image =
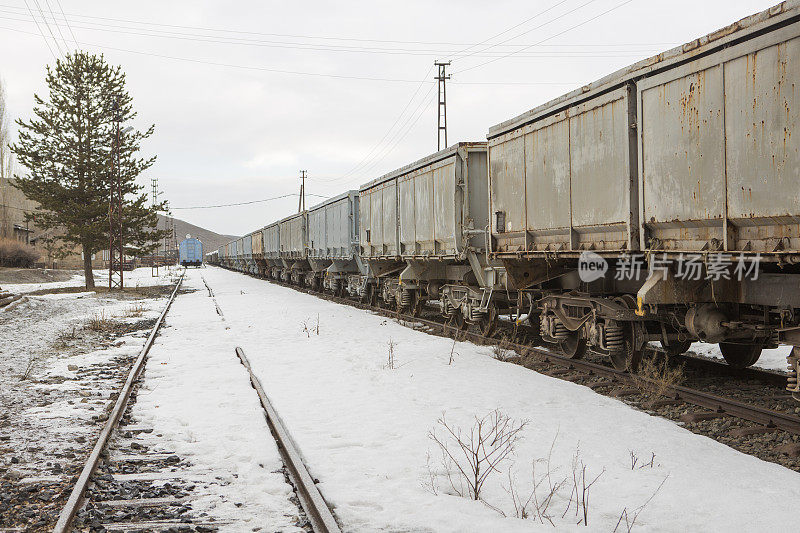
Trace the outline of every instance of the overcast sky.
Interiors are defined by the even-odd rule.
[[[30,116],[34,91],[44,96],[44,67],[63,51],[77,47],[104,54],[109,62],[123,66],[138,115],[137,127],[155,124],[155,134],[143,144],[144,155],[158,155],[157,162],[140,180],[149,187],[151,177],[158,177],[162,196],[170,201],[176,217],[221,233],[242,234],[297,211],[297,196],[244,206],[207,209],[178,209],[265,199],[299,192],[299,169],[308,170],[307,193],[309,206],[436,151],[436,92],[432,61],[452,59],[452,79],[447,85],[448,142],[484,140],[489,127],[624,66],[710,32],[772,5],[772,0],[670,0],[404,1],[274,2],[144,1],[6,0],[0,6],[0,73],[8,94],[9,113],[15,118]]]

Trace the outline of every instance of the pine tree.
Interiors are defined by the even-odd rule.
[[[56,230],[46,244],[56,250],[56,255],[63,257],[80,245],[83,253],[86,288],[94,288],[91,258],[94,253],[109,248],[109,206],[110,190],[119,172],[123,200],[124,243],[142,253],[149,253],[156,249],[165,232],[157,229],[157,212],[166,208],[162,203],[148,208],[145,187],[136,184],[135,179],[155,162],[155,157],[145,159],[138,156],[141,141],[152,135],[155,127],[151,125],[145,132],[134,131],[120,134],[118,146],[119,166],[115,167],[112,160],[117,129],[137,116],[125,87],[125,76],[120,66],[110,66],[103,57],[78,51],[58,60],[54,68],[47,66],[46,75],[49,97],[46,101],[35,94],[34,118],[26,122],[18,119],[19,141],[11,146],[19,164],[28,171],[27,175],[16,175],[15,186],[45,211],[30,217],[39,228]]]

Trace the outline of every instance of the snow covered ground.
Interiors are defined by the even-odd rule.
[[[792,350],[792,346],[779,346],[778,348],[762,350],[761,356],[754,366],[771,370],[787,372],[787,361],[786,359]],[[699,355],[719,359],[724,359],[717,344],[710,344],[697,342],[691,345],[690,350]]]
[[[170,278],[179,271],[179,267],[159,268],[157,276],[153,276],[150,267],[142,267],[124,273],[124,287],[140,287],[170,284]],[[83,271],[76,271],[70,280],[65,281],[36,283],[15,283],[5,282],[1,284],[3,288],[17,294],[24,294],[42,290],[84,286],[85,282]],[[108,286],[108,270],[94,270],[95,285],[99,287]]]
[[[193,284],[202,273],[215,293],[230,329],[209,339],[203,332],[211,323],[186,324],[184,339],[198,341],[197,345],[158,356],[168,365],[196,366],[227,374],[235,343],[242,346],[303,455],[322,492],[348,531],[505,531],[554,530],[548,521],[517,519],[509,490],[509,469],[517,492],[527,499],[535,472],[539,505],[550,493],[554,494],[546,512],[557,530],[587,531],[576,524],[573,472],[579,475],[585,465],[587,483],[603,472],[589,491],[588,530],[613,531],[625,511],[629,521],[638,513],[633,531],[790,531],[796,522],[796,503],[800,498],[800,474],[757,459],[582,387],[493,359],[489,348],[431,336],[402,326],[389,319],[221,269],[211,268],[187,273]],[[517,421],[528,420],[512,457],[488,477],[482,493],[483,503],[455,496],[441,464],[439,448],[428,436],[443,413],[450,425],[468,432],[475,420],[497,409]],[[239,397],[231,382],[225,397],[214,395],[222,381],[196,406],[169,407],[176,415],[161,415],[166,405],[159,400],[159,416],[189,420],[222,401],[233,417],[243,398],[233,405],[227,399]],[[227,442],[225,427],[216,443],[195,446],[221,455],[238,453],[243,441]],[[394,369],[388,363],[390,344],[394,355]],[[151,362],[150,372],[166,371]],[[549,463],[550,479],[542,480]],[[627,531],[624,518],[618,531]]]
[[[147,298],[134,294],[110,294],[79,291],[81,292],[29,295],[25,301],[0,313],[0,471],[5,479],[0,478],[0,527],[25,523],[26,519],[42,522],[36,527],[52,526],[59,509],[60,498],[68,493],[67,477],[79,470],[102,426],[110,396],[124,380],[132,360],[140,350],[152,322],[158,315],[165,301],[164,296]],[[52,483],[45,488],[38,485],[32,493],[15,484],[19,478],[39,478],[50,475]],[[23,510],[31,515],[23,517],[15,509]],[[62,282],[54,282],[39,288],[49,288]]]
[[[282,463],[266,422],[256,393],[250,386],[248,374],[235,355],[235,339],[215,310],[214,304],[203,284],[200,271],[188,269],[183,288],[199,290],[192,293],[179,295],[170,310],[164,328],[150,351],[143,382],[132,410],[132,417],[139,424],[154,428],[152,433],[141,435],[139,440],[155,452],[162,451],[176,454],[192,464],[186,471],[187,479],[194,476],[207,482],[198,484],[191,496],[192,516],[206,513],[218,520],[233,520],[232,524],[223,527],[226,532],[250,532],[261,526],[266,531],[302,531],[296,524],[298,520],[298,507],[289,500],[293,493],[281,470]]]

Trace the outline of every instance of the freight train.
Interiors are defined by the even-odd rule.
[[[458,143],[305,211],[270,224],[211,253],[209,262],[252,274],[393,306],[403,313],[417,314],[427,302],[436,302],[449,323],[490,333],[499,315],[510,315],[533,326],[543,342],[557,345],[568,356],[578,358],[589,349],[607,355],[617,368],[635,370],[648,343],[658,342],[668,354],[682,354],[694,340],[718,344],[727,363],[740,369],[756,363],[762,349],[791,344],[789,389],[800,399],[797,377],[800,355],[800,135],[792,134],[800,116],[800,1],[787,1],[705,36],[632,65],[489,129],[486,141]]]

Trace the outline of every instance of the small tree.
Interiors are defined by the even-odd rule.
[[[156,249],[165,232],[157,229],[157,212],[165,209],[164,204],[147,207],[147,195],[134,180],[154,163],[155,157],[147,159],[137,157],[141,140],[150,136],[155,128],[151,126],[144,132],[121,133],[117,145],[119,165],[114,166],[115,134],[119,126],[137,116],[132,107],[132,99],[125,90],[125,75],[119,66],[110,66],[103,57],[78,51],[58,60],[54,68],[47,67],[46,78],[50,96],[46,101],[35,94],[34,119],[26,122],[18,119],[19,139],[11,148],[20,164],[28,170],[28,175],[17,175],[14,185],[32,200],[40,204],[42,212],[28,216],[39,228],[59,230],[42,239],[54,249],[56,256],[66,256],[77,245],[82,248],[86,288],[94,288],[91,258],[93,254],[109,247],[109,206],[110,190],[119,174],[123,197],[122,216],[124,243],[146,253]]]

